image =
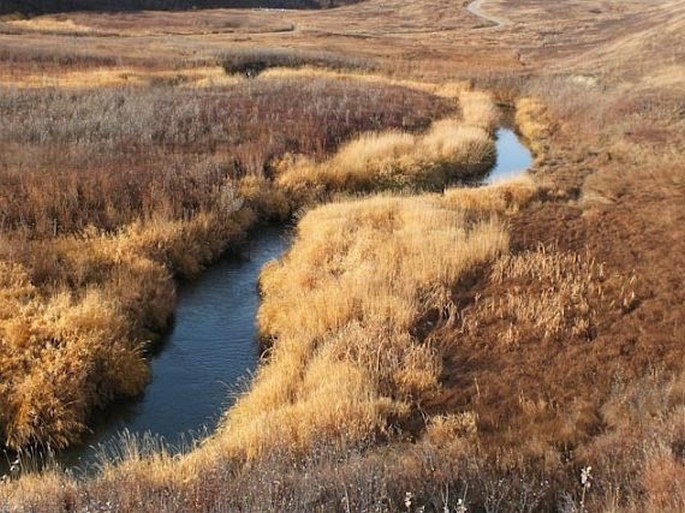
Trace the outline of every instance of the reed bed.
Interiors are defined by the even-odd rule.
[[[403,131],[392,131],[364,133],[344,145],[330,158],[320,162],[299,156],[284,159],[276,166],[277,174],[276,183],[294,197],[301,198],[302,203],[319,201],[335,192],[367,192],[380,189],[442,189],[451,182],[472,180],[481,175],[494,164],[495,148],[491,132],[497,120],[496,109],[490,97],[484,93],[463,91],[459,97],[464,119],[448,118],[433,122],[427,131],[418,135]]]
[[[298,205],[270,180],[270,162],[289,149],[311,155],[328,153],[349,136],[376,127],[423,127],[437,113],[449,111],[451,106],[429,95],[395,87],[338,84],[324,79],[306,83],[298,80],[239,83],[199,91],[162,84],[151,88],[47,89],[4,89],[0,99],[0,146],[3,150],[0,162],[0,259],[2,263],[0,329],[0,434],[3,444],[18,448],[36,444],[57,448],[79,441],[94,411],[120,395],[138,395],[149,378],[144,354],[165,329],[175,306],[174,277],[195,275],[229,248],[237,248],[247,229],[267,220],[287,218]],[[406,101],[417,107],[412,117],[405,114]],[[287,107],[277,99],[283,94],[292,99]]]

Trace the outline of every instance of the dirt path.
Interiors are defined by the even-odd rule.
[[[491,15],[484,12],[481,7],[483,0],[474,0],[467,6],[467,10],[474,15],[484,19],[495,24],[495,26],[490,28],[498,28],[510,24],[509,20]]]

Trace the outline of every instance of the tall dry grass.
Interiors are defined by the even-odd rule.
[[[478,188],[451,188],[446,190],[444,194],[444,201],[449,205],[467,210],[472,213],[483,215],[489,214],[508,215],[514,214],[526,206],[540,194],[541,186],[528,175],[508,180],[500,184],[490,185]]]
[[[517,183],[470,190],[468,201],[456,201],[454,193],[408,197],[377,196],[360,200],[338,201],[312,210],[300,220],[296,240],[286,257],[264,268],[259,285],[264,298],[259,314],[259,326],[268,355],[249,388],[228,412],[218,432],[179,460],[159,452],[147,456],[133,444],[129,456],[116,466],[107,465],[101,477],[81,484],[60,473],[47,475],[44,488],[30,477],[0,486],[0,497],[17,508],[31,504],[55,512],[70,507],[109,503],[118,507],[167,508],[173,511],[218,507],[245,507],[257,498],[240,478],[249,466],[257,474],[287,476],[286,467],[326,470],[330,456],[350,474],[329,478],[330,483],[348,479],[380,480],[392,504],[401,505],[406,490],[441,495],[436,489],[421,488],[415,470],[431,467],[447,473],[453,467],[428,455],[449,442],[450,454],[468,457],[464,449],[478,432],[476,417],[468,411],[449,416],[421,417],[443,390],[445,347],[441,339],[442,330],[455,330],[460,317],[455,291],[462,280],[470,280],[507,251],[508,236],[504,223],[491,215],[515,211],[534,194],[510,194],[524,185]],[[416,452],[375,453],[378,441],[425,433],[426,437]],[[379,457],[408,470],[393,479],[373,463]],[[304,495],[312,484],[298,471],[291,484]],[[511,197],[507,210],[489,210],[493,197]],[[239,492],[232,499],[225,480],[230,473]],[[373,496],[360,491],[347,499],[367,503]],[[291,499],[269,495],[273,509]],[[358,467],[349,458],[367,462]],[[243,467],[244,457],[252,462]]]
[[[538,92],[565,134],[549,140],[549,124],[539,130],[526,130],[540,120],[520,118],[539,159],[566,172],[576,189],[590,172],[606,201],[585,211],[558,201],[530,209],[513,221],[516,243],[533,251],[502,258],[503,268],[517,277],[492,279],[492,290],[478,280],[461,299],[462,304],[487,304],[495,330],[482,329],[476,343],[467,345],[464,356],[444,366],[460,370],[459,388],[471,391],[474,403],[453,401],[452,408],[474,407],[474,412],[431,422],[428,435],[436,441],[354,451],[313,447],[308,458],[288,458],[286,449],[245,466],[216,465],[188,484],[157,476],[153,464],[143,463],[139,472],[127,471],[78,487],[63,479],[46,478],[44,490],[39,481],[0,488],[0,502],[23,503],[22,509],[54,511],[106,509],[166,511],[286,510],[399,511],[411,508],[498,511],[682,511],[682,388],[677,380],[656,375],[635,381],[654,364],[682,368],[679,342],[683,337],[679,267],[682,192],[678,150],[681,146],[682,96],[676,58],[682,48],[673,37],[682,21],[682,2],[674,0],[657,7],[639,2],[618,11],[605,4],[588,18],[587,2],[570,2],[562,24],[544,2],[535,2],[513,30],[499,32],[497,38],[521,49],[511,52],[526,70],[502,81],[527,90],[530,75],[554,73],[554,81],[541,81]],[[409,54],[429,57],[425,68],[436,74],[476,66],[502,66],[500,46],[490,55],[471,40],[476,32],[464,32],[464,54],[444,40],[460,30],[448,33],[411,35]],[[644,305],[624,308],[612,284],[616,267],[628,273],[635,264],[643,276]],[[513,397],[513,409],[496,425],[475,409],[493,392],[495,411]],[[581,506],[580,467],[591,465],[594,480]],[[344,36],[339,45],[376,45],[379,38],[369,37],[356,25],[360,38]],[[565,249],[537,251],[529,247],[536,239],[559,240]],[[514,344],[506,344],[506,327],[521,323],[531,336],[516,335]],[[575,317],[595,322],[600,336],[574,329]],[[501,211],[516,211],[506,195],[492,194],[491,200]],[[546,333],[546,323],[534,322],[545,307],[559,315],[546,318],[554,329]],[[387,38],[391,59],[401,47],[401,36]],[[496,455],[473,454],[466,448],[496,446]],[[496,436],[510,432],[509,444],[525,446],[509,451]],[[592,285],[568,276],[567,269],[586,274]],[[523,430],[511,425],[522,414],[530,424]],[[474,419],[479,438],[465,439]],[[416,3],[416,9],[441,16],[427,4]],[[569,79],[584,79],[571,89],[562,87]],[[521,308],[527,313],[519,318],[508,307]],[[615,387],[610,400],[602,405],[609,387]],[[512,366],[499,367],[503,353]],[[610,259],[602,278],[601,259]],[[457,195],[462,202],[471,200],[469,195]],[[529,112],[544,113],[539,104]],[[566,30],[577,19],[576,30]]]
[[[459,103],[461,108],[463,121],[467,124],[480,127],[490,131],[494,130],[497,126],[500,116],[500,112],[495,104],[491,94],[485,91],[473,90],[466,90],[458,93]]]
[[[266,219],[285,219],[298,206],[271,181],[270,162],[287,150],[323,155],[352,134],[373,128],[425,126],[435,113],[448,111],[450,106],[428,95],[391,87],[290,80],[240,83],[217,90],[191,90],[162,85],[150,88],[105,88],[74,91],[5,89],[0,97],[0,206],[0,261],[4,267],[1,293],[4,307],[0,315],[0,435],[3,443],[17,448],[37,443],[61,448],[80,439],[94,410],[118,396],[140,394],[147,379],[145,351],[162,333],[174,308],[174,276],[194,276],[229,247],[237,245],[248,228]],[[405,113],[407,101],[417,108],[410,116]],[[283,95],[291,99],[287,106],[280,99]]]
[[[465,317],[464,330],[468,332],[481,329],[489,323],[501,323],[501,343],[518,347],[532,337],[547,340],[575,339],[592,340],[596,335],[596,319],[600,308],[608,306],[628,311],[634,307],[637,300],[634,290],[633,278],[621,278],[617,295],[608,297],[608,279],[603,265],[583,255],[556,251],[545,247],[518,255],[505,255],[493,265],[490,278],[491,282],[498,285],[521,283],[528,283],[527,291],[539,286],[538,294],[524,294],[515,286],[499,297],[484,298],[479,304],[473,317]]]
[[[212,443],[222,444],[222,450],[254,457],[285,441],[292,450],[303,450],[324,439],[355,443],[375,434],[386,433],[390,422],[401,425],[440,389],[441,351],[425,324],[430,317],[437,326],[452,322],[456,314],[449,291],[465,275],[507,249],[507,234],[501,223],[490,218],[469,222],[462,211],[444,207],[439,197],[396,198],[376,197],[367,200],[337,202],[312,210],[298,224],[297,238],[284,260],[265,267],[259,281],[264,300],[258,315],[260,332],[269,349],[268,361],[261,367],[248,393],[230,410]]]
[[[263,79],[278,80],[298,78],[318,79],[323,78],[334,79],[338,81],[352,81],[370,84],[382,84],[388,86],[395,86],[432,94],[441,98],[452,99],[458,99],[462,93],[472,90],[472,83],[467,80],[455,81],[435,82],[405,78],[392,77],[372,71],[374,66],[354,65],[356,61],[352,61],[352,65],[348,65],[346,71],[344,66],[336,65],[334,60],[332,67],[329,63],[324,67],[314,67],[310,65],[305,65],[298,67],[271,67],[263,71],[259,77]],[[354,67],[355,71],[348,70]]]
[[[495,159],[494,142],[490,133],[498,119],[497,110],[490,96],[481,92],[462,92],[460,98],[463,120],[449,118],[434,122],[425,133],[419,135],[398,131],[364,133],[356,139],[342,146],[334,156],[322,162],[300,157],[285,159],[277,166],[277,184],[296,197],[304,197],[310,201],[334,192],[347,191],[367,192],[379,189],[433,189],[442,188],[451,181],[472,179],[491,167]]]
[[[55,88],[76,91],[82,91],[94,88],[168,86],[176,86],[186,88],[213,88],[240,85],[244,79],[236,76],[227,75],[222,67],[217,66],[198,66],[187,69],[155,70],[137,68],[132,66],[107,66],[74,70],[69,71],[64,69],[49,73],[40,68],[10,75],[4,75],[1,81],[4,87],[24,89],[34,89]]]
[[[554,127],[547,112],[547,108],[543,102],[538,98],[534,97],[525,97],[519,99],[516,103],[516,123],[518,128],[529,143],[537,160],[540,161],[544,159],[548,152],[549,139]]]
[[[248,175],[269,176],[274,162],[287,151],[322,157],[357,133],[382,128],[420,128],[429,124],[430,119],[449,111],[449,105],[428,95],[397,88],[348,83],[340,85],[329,80],[309,82],[291,80],[247,82],[222,89],[222,93],[212,90],[195,91],[164,87],[145,89],[124,89],[108,88],[78,92],[6,90],[0,96],[0,146],[5,167],[0,176],[4,204],[0,218],[0,229],[24,229],[33,236],[80,231],[90,224],[109,230],[129,222],[155,217],[184,218],[204,208],[227,178],[234,179]],[[403,106],[408,103],[415,107],[410,115]],[[283,97],[291,98],[287,104],[278,99]]]
[[[231,86],[240,84],[247,79],[259,76],[277,82],[307,78],[332,80],[347,76],[352,82],[366,81],[370,85],[369,76],[377,77],[376,85],[401,87],[427,92],[434,92],[425,88],[414,87],[412,82],[394,82],[379,75],[370,75],[374,67],[373,61],[330,52],[312,52],[292,50],[262,50],[258,49],[226,51],[200,59],[190,59],[183,61],[148,63],[133,59],[115,59],[97,56],[77,51],[57,50],[50,52],[42,52],[36,49],[11,46],[0,51],[0,64],[10,65],[1,74],[0,81],[5,87],[28,88],[44,88],[51,87],[75,90],[86,90],[94,88],[124,86],[149,86],[172,85],[186,88]],[[12,27],[27,27],[39,31],[62,29],[81,35],[94,31],[99,34],[112,36],[117,32],[106,33],[103,28],[77,27],[72,22],[40,18],[11,22]]]
[[[199,214],[187,221],[132,224],[113,235],[91,230],[80,234],[59,237],[47,243],[43,240],[29,244],[42,255],[45,277],[43,286],[36,286],[30,276],[38,271],[19,264],[3,264],[3,308],[0,320],[0,406],[0,426],[5,444],[18,448],[34,444],[62,447],[74,442],[85,430],[92,411],[120,395],[135,395],[141,392],[149,377],[144,352],[148,345],[165,327],[174,307],[175,290],[172,278],[175,274],[193,275],[238,239],[255,220],[255,215],[234,199],[219,212]]]

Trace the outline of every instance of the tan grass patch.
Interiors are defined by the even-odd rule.
[[[317,78],[334,78],[338,80],[349,80],[400,87],[433,94],[442,98],[459,100],[464,93],[472,89],[472,84],[469,80],[437,82],[403,79],[399,79],[376,73],[359,71],[355,72],[336,71],[318,67],[308,66],[297,68],[273,67],[259,74],[259,79],[267,80],[286,79],[293,79],[302,77]],[[476,93],[485,97],[490,97],[485,93]]]
[[[306,448],[317,439],[360,440],[386,428],[388,418],[405,419],[413,407],[432,397],[438,391],[441,362],[439,348],[412,333],[418,322],[430,312],[440,312],[441,324],[447,322],[451,305],[448,291],[464,274],[506,249],[507,235],[499,221],[468,222],[461,211],[443,207],[439,197],[398,198],[376,197],[365,200],[334,203],[312,210],[300,221],[297,238],[286,258],[265,268],[259,281],[264,298],[258,317],[261,333],[274,343],[267,363],[263,365],[249,390],[228,413],[223,427],[211,443],[220,445],[224,451],[252,456],[285,441],[293,451]]]
[[[530,203],[537,196],[538,187],[530,176],[527,175],[476,189],[470,188],[451,188],[445,191],[444,196],[446,203],[452,206],[483,214],[489,212],[501,214],[513,214]]]
[[[304,78],[332,78],[337,80],[358,81],[374,84],[380,84],[392,86],[398,86],[423,92],[434,93],[440,91],[444,91],[444,97],[448,97],[453,92],[449,89],[445,89],[440,84],[413,80],[394,79],[386,76],[369,72],[344,72],[331,70],[309,66],[305,66],[300,68],[289,68],[277,67],[266,70],[259,75],[259,80],[275,80]]]
[[[500,114],[490,94],[483,91],[462,91],[458,97],[462,112],[462,118],[465,123],[482,128],[490,131],[495,129],[499,121]]]
[[[547,112],[547,108],[539,98],[520,98],[516,104],[516,122],[518,129],[528,141],[537,160],[543,159],[547,151],[548,144],[552,129],[552,124]]]
[[[8,25],[20,28],[26,30],[41,32],[63,32],[73,34],[89,34],[93,32],[93,28],[91,27],[79,24],[70,19],[64,19],[64,20],[45,17],[38,17],[30,19],[7,21]]]
[[[334,156],[323,162],[317,163],[305,158],[292,158],[283,160],[278,167],[277,184],[296,197],[315,199],[323,193],[341,191],[369,191],[381,189],[422,188],[436,189],[457,178],[466,179],[483,172],[491,166],[494,160],[494,141],[484,128],[452,119],[445,119],[433,123],[427,132],[419,136],[399,131],[362,134],[352,141],[342,146]]]
[[[100,88],[122,86],[136,86],[141,87],[157,84],[178,85],[189,88],[199,87],[203,88],[228,86],[241,83],[244,79],[238,76],[226,75],[222,68],[218,66],[209,66],[180,70],[154,71],[126,67],[116,68],[100,68],[62,73],[3,77],[3,84],[21,88],[38,88],[53,87],[71,89]]]
[[[483,315],[476,315],[471,319],[478,325],[482,324],[484,318],[490,317],[497,322],[504,321],[502,343],[517,346],[522,342],[521,334],[534,332],[544,339],[557,339],[562,336],[591,338],[593,326],[593,304],[603,296],[604,269],[600,264],[576,254],[565,254],[542,248],[534,252],[527,252],[521,255],[503,255],[493,266],[491,280],[496,283],[536,283],[543,289],[537,294],[528,293],[527,288],[513,287],[505,296],[488,298],[478,307],[484,310]],[[634,298],[630,290],[626,290],[626,308]],[[470,326],[468,318],[464,329],[471,331],[478,329],[476,325]]]

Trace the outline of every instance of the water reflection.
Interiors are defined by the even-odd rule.
[[[533,157],[530,151],[522,144],[517,136],[512,130],[505,128],[499,128],[496,133],[496,163],[483,182],[490,184],[518,176],[531,167],[533,161]]]

